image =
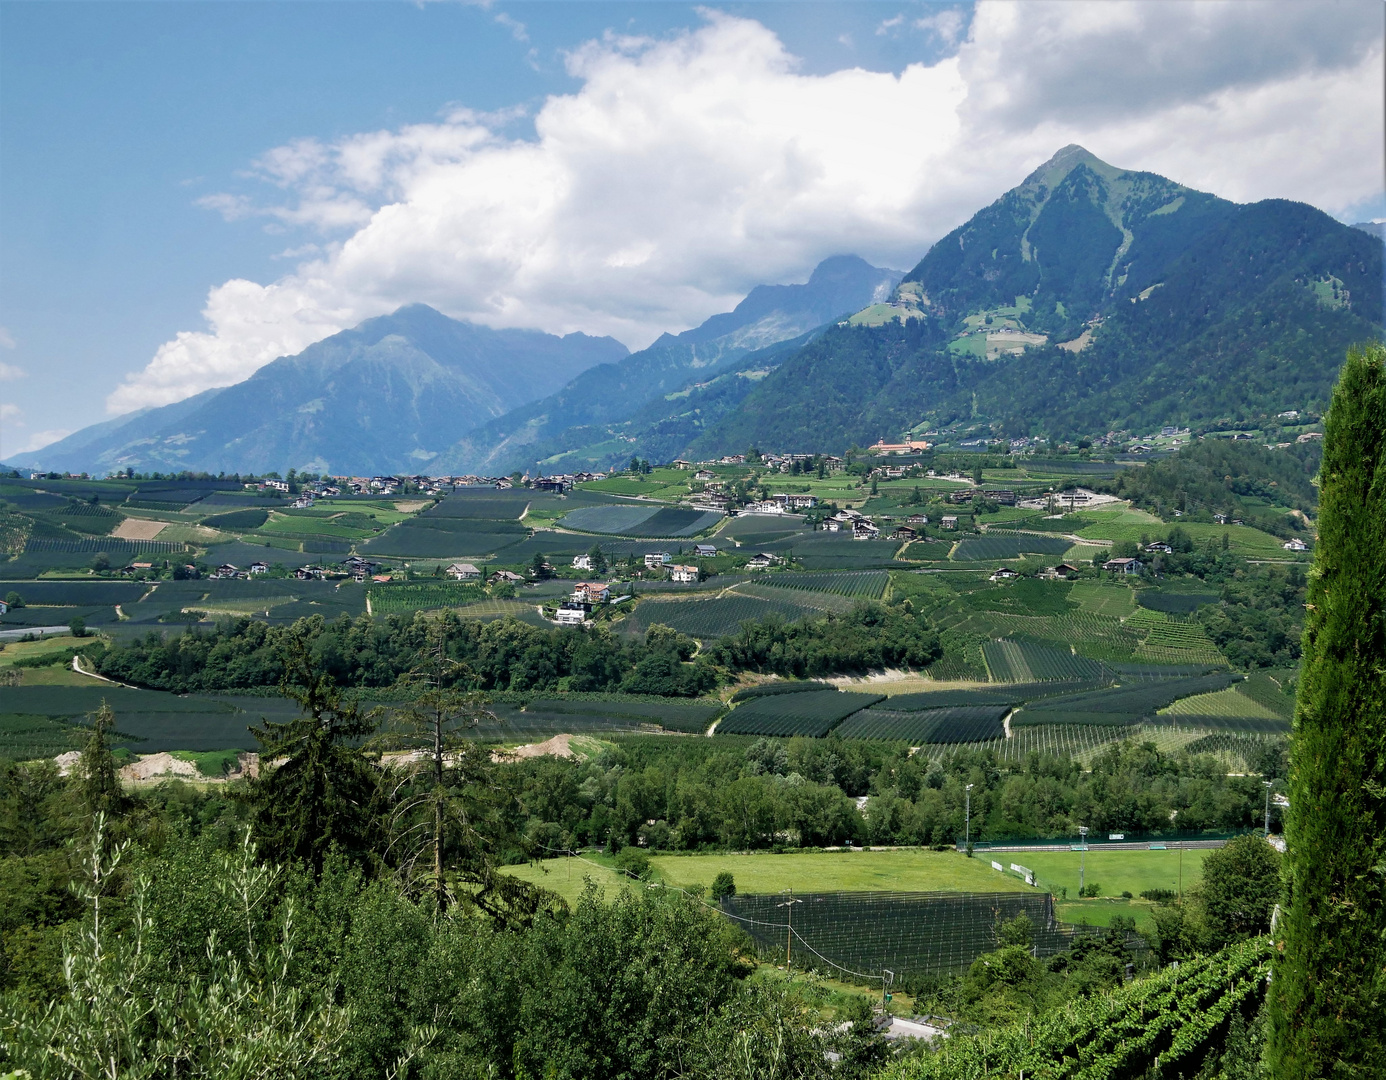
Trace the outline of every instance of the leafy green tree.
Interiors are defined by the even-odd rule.
[[[250,729],[260,742],[260,773],[245,796],[252,809],[253,834],[267,857],[276,862],[302,860],[319,873],[329,852],[335,846],[354,861],[371,862],[381,847],[379,811],[380,773],[360,744],[375,731],[379,719],[345,698],[328,673],[320,669],[302,636],[289,641],[280,690],[299,704],[304,715],[288,722],[266,722]]]
[[[1386,1045],[1381,1020],[1386,1014],[1386,572],[1386,346],[1377,344],[1349,350],[1327,417],[1320,485],[1319,542],[1310,583],[1303,643],[1304,660],[1291,747],[1290,806],[1286,822],[1289,906],[1277,928],[1271,999],[1270,1067],[1277,1078],[1386,1076]]]
[[[711,884],[710,895],[714,901],[719,901],[726,897],[735,895],[736,888],[732,872],[724,870],[718,873]]]
[[[85,621],[82,617],[73,617],[69,622],[69,630],[72,636],[79,638],[86,637],[87,631]]]
[[[599,544],[594,544],[588,552],[588,556],[591,562],[593,572],[599,574],[605,573],[608,568],[607,561],[601,549]]]
[[[128,842],[112,847],[107,840],[105,815],[98,812],[85,868],[75,890],[89,911],[81,932],[70,935],[64,957],[65,992],[47,1009],[24,1009],[11,997],[0,1004],[7,1063],[35,1079],[183,1077],[199,1080],[227,1077],[307,1078],[321,1075],[348,1027],[346,1010],[320,1000],[293,983],[295,930],[292,901],[285,904],[277,939],[267,950],[259,947],[251,930],[253,911],[270,896],[276,871],[256,865],[254,850],[247,845],[239,859],[225,859],[218,881],[227,907],[247,916],[245,936],[222,941],[214,931],[206,936],[205,951],[212,966],[211,975],[175,989],[159,978],[148,946],[154,930],[146,902],[150,880],[142,875],[133,882],[128,926],[112,919],[107,898],[110,882],[129,851]]]
[[[1210,852],[1204,862],[1199,896],[1206,922],[1217,946],[1267,931],[1273,909],[1280,896],[1280,855],[1259,833],[1249,833],[1231,840],[1223,848]]]

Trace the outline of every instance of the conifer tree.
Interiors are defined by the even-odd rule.
[[[1270,995],[1269,1066],[1277,1080],[1386,1075],[1386,816],[1386,348],[1379,343],[1349,351],[1327,418],[1320,482],[1319,542],[1309,588],[1303,644],[1304,661],[1291,746],[1290,809],[1286,820],[1288,907],[1275,929],[1276,949]]]
[[[290,641],[280,691],[298,702],[304,715],[288,722],[266,722],[249,730],[261,741],[260,774],[244,797],[251,804],[253,833],[263,855],[276,862],[300,860],[320,873],[327,855],[335,846],[345,857],[370,864],[380,848],[379,771],[360,745],[378,726],[376,714],[363,712],[356,702],[346,700],[329,675],[321,669],[302,636]]]
[[[82,751],[79,767],[83,800],[90,814],[118,815],[125,810],[125,798],[117,773],[115,759],[108,742],[108,737],[115,727],[115,714],[103,698],[100,708],[91,717],[91,733]]]

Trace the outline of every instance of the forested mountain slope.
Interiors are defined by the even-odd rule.
[[[40,451],[15,458],[18,466],[101,472],[129,466],[141,470],[265,471],[289,466],[336,473],[365,474],[423,471],[440,452],[477,424],[552,391],[585,369],[622,358],[628,351],[614,339],[575,334],[559,337],[532,330],[499,330],[454,320],[422,304],[408,306],[315,343],[298,355],[274,360],[242,383],[81,431]]]
[[[1065,435],[1254,416],[1324,403],[1346,345],[1381,335],[1383,243],[1306,205],[1277,199],[1243,206],[1194,191],[1152,174],[1122,172],[1071,146],[934,246],[897,290],[894,323],[836,326],[791,357],[748,395],[742,406],[688,448],[695,455],[743,448],[752,440],[767,448],[838,448],[933,425],[981,421],[1000,433]]]
[[[698,327],[676,336],[665,334],[651,346],[623,360],[586,371],[556,393],[499,418],[468,434],[436,463],[440,471],[497,473],[545,462],[547,467],[603,467],[628,458],[634,449],[657,459],[674,456],[706,423],[701,414],[705,405],[717,418],[749,391],[765,366],[779,351],[766,349],[793,340],[842,315],[889,296],[902,273],[875,267],[855,256],[838,256],[823,261],[804,285],[757,286],[732,312],[714,316]],[[756,372],[753,379],[728,378],[741,369]],[[704,392],[719,378],[716,391]]]

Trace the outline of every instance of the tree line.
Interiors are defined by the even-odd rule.
[[[941,655],[936,634],[923,620],[899,608],[864,602],[846,614],[750,624],[699,652],[697,641],[658,624],[640,638],[619,636],[609,626],[540,628],[509,618],[484,623],[445,613],[301,619],[290,626],[275,626],[249,618],[225,619],[211,629],[192,627],[177,635],[151,631],[141,639],[89,652],[99,674],[118,681],[178,693],[254,689],[278,683],[288,642],[302,640],[316,666],[341,686],[368,689],[392,688],[410,669],[431,633],[441,634],[448,659],[459,665],[449,677],[454,684],[485,691],[619,692],[681,697],[703,695],[740,671],[796,675],[817,675],[905,664],[924,666]]]

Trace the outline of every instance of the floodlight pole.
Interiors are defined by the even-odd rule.
[[[1085,858],[1087,847],[1086,840],[1086,836],[1088,832],[1088,827],[1079,827],[1080,837],[1080,883],[1079,898],[1083,896],[1085,885]]]
[[[970,851],[970,792],[974,785],[968,783],[965,788],[965,798],[966,802],[965,817],[965,849]]]
[[[1262,782],[1266,789],[1265,796],[1265,833],[1268,838],[1269,835],[1269,816],[1270,798],[1272,781],[1264,780]]]
[[[803,902],[792,897],[792,889],[789,889],[789,899],[785,902],[775,906],[787,908],[786,972],[792,972],[792,905]]]

